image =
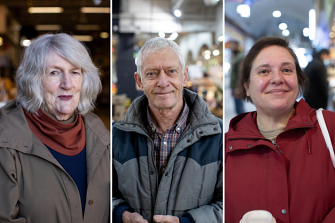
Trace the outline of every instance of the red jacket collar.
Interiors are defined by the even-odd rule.
[[[226,135],[228,140],[245,138],[243,139],[255,139],[260,138],[258,139],[264,138],[260,133],[257,127],[256,121],[257,111],[253,111],[255,112],[244,113],[237,116],[232,119],[229,125],[229,129]],[[315,113],[315,109],[310,108],[308,104],[302,99],[300,101],[295,103],[295,109],[296,107],[295,113],[289,120],[285,129],[285,131],[290,129],[303,128],[309,128],[313,127],[315,120],[312,121],[311,115]]]

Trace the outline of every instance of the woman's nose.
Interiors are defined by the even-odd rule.
[[[274,84],[282,83],[283,81],[283,76],[284,74],[279,70],[273,70],[271,76],[271,83],[276,83]]]
[[[72,87],[73,86],[70,74],[68,73],[64,73],[64,75],[62,75],[62,77],[60,87],[65,90],[70,90]]]

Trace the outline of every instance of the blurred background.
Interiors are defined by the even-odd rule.
[[[237,60],[238,51],[246,55],[251,47],[259,38],[267,36],[275,36],[287,39],[297,55],[300,66],[304,69],[317,53],[322,49],[329,49],[330,53],[330,60],[323,61],[327,69],[328,76],[329,90],[327,109],[334,111],[333,100],[334,102],[334,91],[335,87],[333,78],[335,74],[334,67],[335,50],[334,46],[335,40],[335,28],[334,24],[335,12],[335,0],[241,0],[225,0],[225,21],[224,70],[225,114],[225,131],[227,131],[229,122],[237,113],[235,107],[235,99],[232,95],[231,81],[234,76],[234,65]],[[253,104],[243,102],[237,106],[245,112],[256,110]],[[239,43],[239,47],[237,51],[231,48],[233,43],[237,41]]]
[[[160,36],[174,40],[181,48],[186,60],[186,64],[189,68],[189,82],[187,88],[197,92],[206,102],[212,113],[223,119],[223,57],[224,53],[223,18],[223,0],[112,0],[112,89],[113,121],[117,122],[123,118],[127,109],[132,101],[142,93],[137,87],[134,78],[134,73],[136,70],[135,59],[138,52],[145,42],[152,38]]]
[[[110,0],[73,0],[69,1],[61,0],[0,0],[0,106],[2,106],[11,100],[15,100],[16,96],[15,79],[15,73],[19,65],[22,54],[22,50],[30,44],[31,39],[35,38],[43,34],[64,32],[71,35],[86,45],[95,65],[101,70],[102,92],[98,98],[94,112],[102,119],[108,129],[110,128],[110,44],[111,40],[110,25]]]

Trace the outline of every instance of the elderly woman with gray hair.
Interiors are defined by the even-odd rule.
[[[23,59],[16,74],[17,90],[17,100],[9,103],[1,109],[0,120],[0,222],[34,222],[63,223],[70,222],[77,223],[108,222],[110,209],[110,134],[100,119],[90,111],[94,108],[94,102],[101,89],[101,83],[98,69],[94,65],[85,47],[77,40],[66,34],[48,34],[39,37],[31,42],[30,46],[25,49]]]

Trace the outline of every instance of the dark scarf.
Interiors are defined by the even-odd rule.
[[[55,120],[49,116],[41,109],[38,110],[39,117],[35,113],[31,114],[29,113],[24,109],[23,109],[27,121],[32,132],[38,137],[41,142],[49,147],[54,150],[62,154],[69,156],[73,156],[79,154],[82,150],[84,148],[86,139],[84,122],[81,116],[77,110],[76,115],[74,122],[70,124],[65,124]]]

